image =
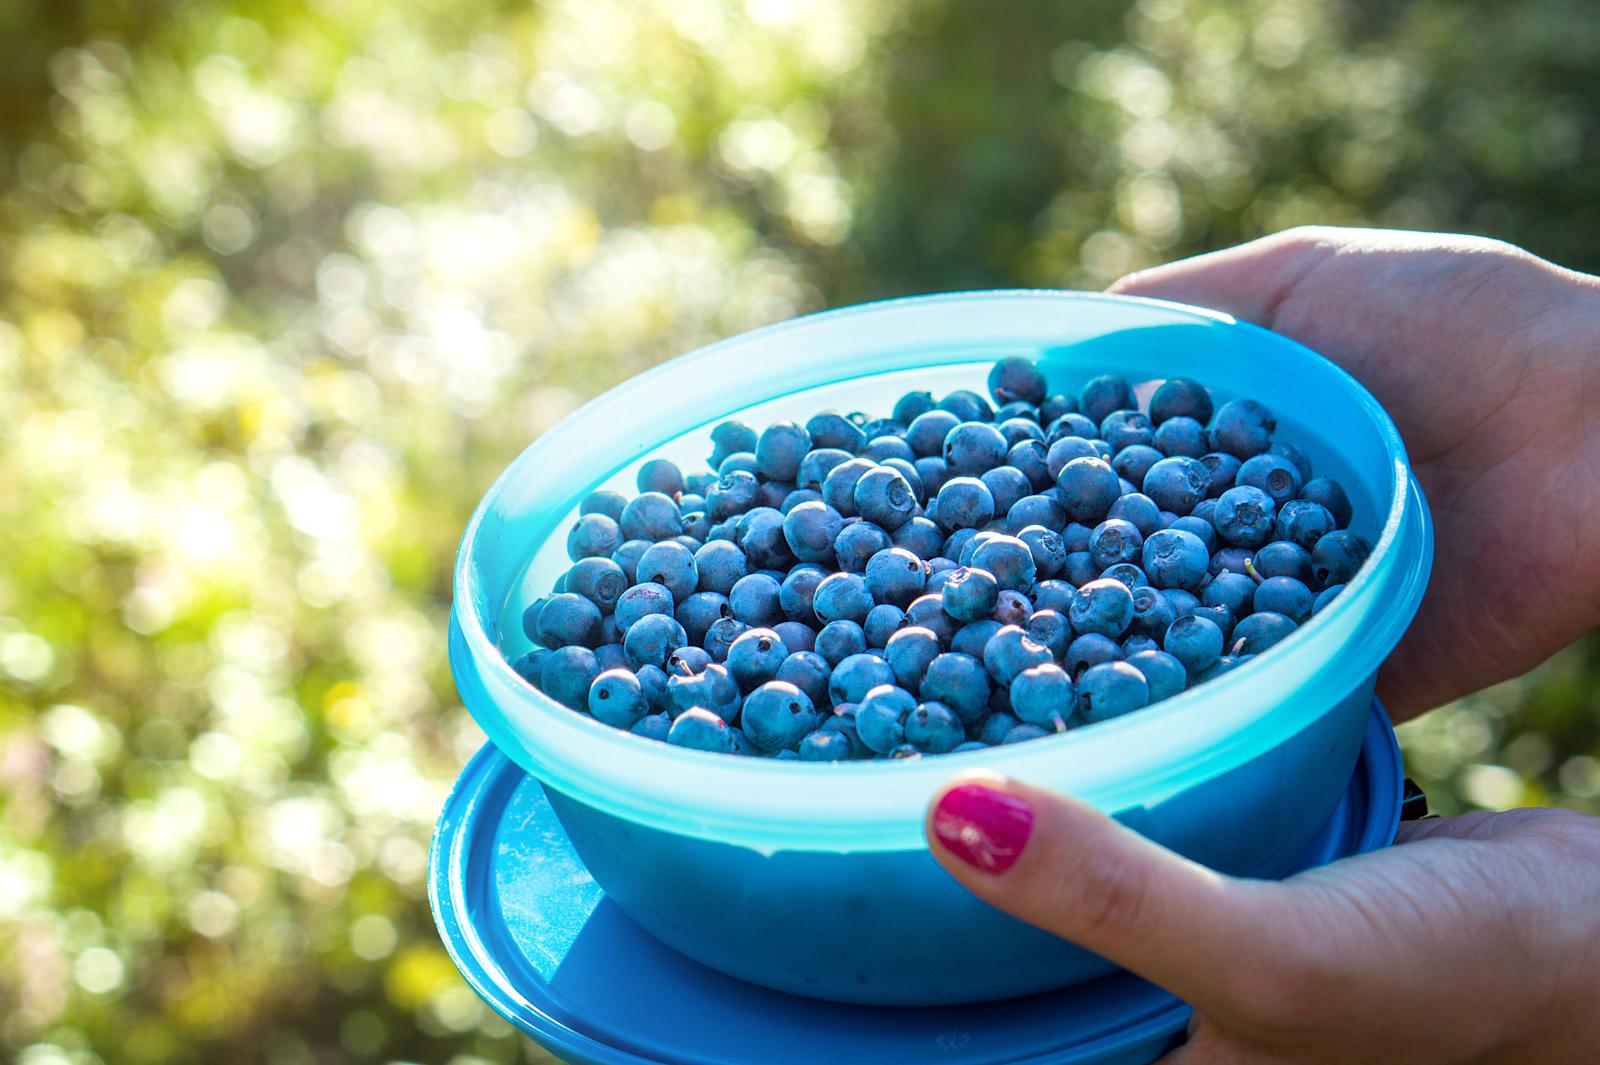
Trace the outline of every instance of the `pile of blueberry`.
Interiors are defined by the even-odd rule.
[[[619,729],[697,750],[820,761],[941,754],[1030,739],[1130,713],[1236,667],[1285,637],[1338,594],[1371,552],[1368,542],[1350,531],[1351,502],[1337,481],[1317,476],[1295,445],[1273,441],[1274,417],[1260,402],[1238,398],[1215,408],[1208,390],[1189,379],[1166,380],[1142,412],[1127,380],[1097,376],[1075,397],[1048,393],[1045,376],[1027,359],[1009,358],[994,366],[987,384],[996,405],[970,391],[906,394],[886,419],[829,411],[762,430],[731,420],[712,430],[711,472],[686,474],[665,459],[646,462],[637,473],[638,496],[598,490],[584,501],[566,544],[574,564],[522,619],[535,648],[514,663],[518,674],[555,700]]]

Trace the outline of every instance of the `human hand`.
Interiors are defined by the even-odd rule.
[[[1415,622],[1380,674],[1379,693],[1396,721],[1526,671],[1594,626],[1600,617],[1600,524],[1592,517],[1600,490],[1600,279],[1562,269],[1504,243],[1464,236],[1321,227],[1296,229],[1241,246],[1132,274],[1113,285],[1112,292],[1162,298],[1214,308],[1296,339],[1343,366],[1369,388],[1394,418],[1434,513],[1437,542],[1434,576]]]
[[[954,782],[931,806],[926,829],[933,855],[956,880],[990,905],[1095,951],[1181,996],[1196,1009],[1187,1042],[1157,1065],[1305,1065],[1358,1062],[1590,1064],[1600,1055],[1600,820],[1560,809],[1483,813],[1402,825],[1401,845],[1273,882],[1224,877],[1165,850],[1079,802],[1013,781],[977,774]]]

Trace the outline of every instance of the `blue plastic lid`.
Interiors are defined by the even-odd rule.
[[[601,1065],[772,1065],[932,1060],[951,1065],[1023,1065],[1047,1062],[1074,1065],[1137,1065],[1151,1061],[1178,1042],[1191,1014],[1186,1004],[1129,973],[1027,998],[962,1007],[898,1008],[847,1005],[793,996],[743,983],[692,962],[645,933],[607,899],[574,854],[538,783],[488,744],[470,762],[447,800],[438,823],[431,858],[430,897],[444,944],[470,984],[496,1012],[565,1061]],[[1398,825],[1403,791],[1400,751],[1386,713],[1375,703],[1350,789],[1302,860],[1301,869],[1391,845]]]

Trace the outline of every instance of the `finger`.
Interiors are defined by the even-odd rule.
[[[1114,282],[1108,292],[1164,299],[1223,311],[1241,319],[1271,328],[1278,308],[1314,267],[1332,252],[1347,231],[1319,228],[1292,231],[1136,272]]]
[[[1094,951],[1174,992],[1199,1008],[1229,1002],[1239,981],[1257,979],[1261,968],[1271,962],[1272,926],[1289,927],[1280,915],[1285,892],[1279,885],[1224,877],[1151,842],[1080,802],[1018,782],[981,774],[959,779],[932,803],[926,827],[933,855],[956,880],[991,905]]]

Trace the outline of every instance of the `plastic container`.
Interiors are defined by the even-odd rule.
[[[1069,985],[1107,972],[1105,961],[998,913],[959,889],[927,856],[920,825],[927,800],[955,772],[981,766],[1076,795],[1170,848],[1227,873],[1284,876],[1338,802],[1354,766],[1378,668],[1417,610],[1432,559],[1432,526],[1397,432],[1377,402],[1349,375],[1299,344],[1220,314],[1151,300],[1074,293],[998,291],[898,300],[797,319],[717,343],[630,380],[571,415],[520,455],[485,496],[464,535],[456,569],[449,656],[461,696],[495,746],[540,781],[583,863],[613,902],[659,939],[711,967],[766,987],[843,1001],[902,1004],[974,1002]],[[1182,374],[1205,382],[1219,398],[1250,395],[1274,409],[1280,438],[1301,445],[1318,469],[1344,483],[1374,555],[1340,597],[1266,656],[1155,707],[1112,721],[1011,747],[904,762],[809,765],[688,752],[617,731],[561,707],[523,683],[507,663],[528,646],[518,623],[522,607],[547,589],[566,564],[563,540],[578,501],[596,486],[631,487],[632,469],[648,455],[703,463],[710,425],[735,414],[757,424],[831,407],[885,411],[907,389],[981,388],[989,363],[1012,354],[1038,359],[1054,390],[1074,390],[1093,374],[1116,371],[1138,384],[1142,399],[1161,379]]]
[[[665,947],[621,913],[589,876],[555,818],[541,786],[488,744],[471,760],[441,811],[430,864],[430,900],[444,943],[467,980],[496,1012],[565,1061],[590,1065],[796,1065],[936,1061],[952,1065],[1144,1065],[1180,1040],[1191,1011],[1173,995],[1123,972],[1048,994],[964,1007],[889,1008],[840,1004],[782,994],[723,976]],[[1369,716],[1357,768],[1338,807],[1295,863],[1307,868],[1390,845],[1401,817],[1402,783],[1398,745],[1386,715],[1376,705]],[[620,974],[625,974],[627,994],[617,994]]]

